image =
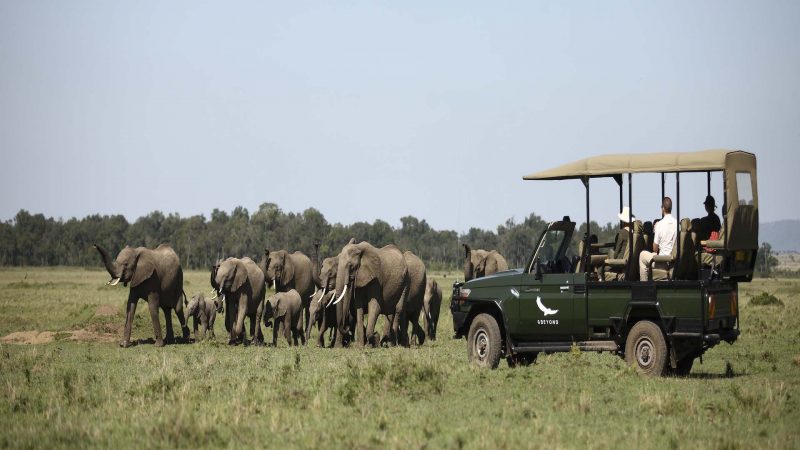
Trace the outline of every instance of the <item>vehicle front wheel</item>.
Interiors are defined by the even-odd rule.
[[[467,352],[469,362],[479,367],[485,367],[493,369],[497,368],[500,359],[501,349],[501,338],[500,329],[498,324],[494,317],[488,314],[483,313],[476,316],[471,323],[467,340]]]
[[[639,321],[632,328],[629,333],[626,341],[625,354],[625,359],[627,363],[635,367],[639,373],[649,376],[660,376],[664,373],[668,359],[666,342],[663,334],[661,330],[655,323],[648,321]]]

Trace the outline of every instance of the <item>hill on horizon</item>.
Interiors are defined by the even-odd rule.
[[[774,251],[786,252],[791,251],[795,252],[800,251],[800,220],[781,220],[773,222],[759,224],[759,243],[768,242]]]

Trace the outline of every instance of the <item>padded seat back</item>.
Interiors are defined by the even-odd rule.
[[[693,231],[691,221],[687,218],[683,218],[680,223],[681,227],[679,238],[680,250],[680,259],[674,273],[674,279],[685,280],[697,279],[697,260],[695,240],[696,235]]]
[[[629,260],[628,269],[626,275],[626,279],[631,280],[639,280],[639,259],[640,253],[645,249],[645,242],[643,232],[643,225],[641,221],[635,219],[633,229],[633,257],[627,259]],[[630,246],[629,244],[626,248],[626,253],[629,252]]]

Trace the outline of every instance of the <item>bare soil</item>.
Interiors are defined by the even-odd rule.
[[[95,311],[94,316],[97,317],[106,317],[118,315],[117,314],[119,310],[115,305],[104,304],[99,306]]]
[[[10,344],[38,345],[53,342],[56,338],[57,333],[67,335],[66,339],[79,342],[87,342],[110,343],[115,342],[120,338],[115,334],[90,331],[83,329],[62,332],[42,331],[33,330],[29,331],[14,332],[0,338],[0,342]]]

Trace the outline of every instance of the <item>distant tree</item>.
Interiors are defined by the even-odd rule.
[[[778,259],[772,254],[772,248],[771,244],[764,242],[761,245],[757,253],[756,260],[755,270],[758,275],[765,277],[769,277],[772,271],[779,263]]]

